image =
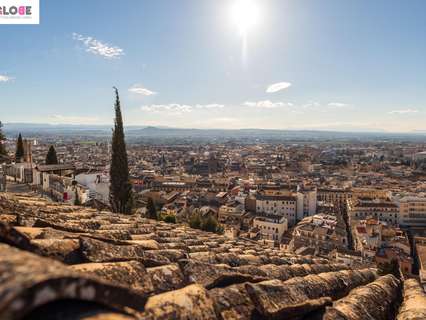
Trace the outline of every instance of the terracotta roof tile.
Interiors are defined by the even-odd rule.
[[[19,319],[47,314],[53,319],[107,320],[154,319],[263,319],[290,317],[297,319],[366,319],[365,312],[374,315],[372,319],[385,319],[398,313],[400,286],[398,280],[389,276],[377,278],[375,269],[353,270],[320,257],[296,255],[244,238],[229,239],[224,236],[192,229],[186,226],[149,220],[135,215],[127,216],[80,207],[57,204],[29,195],[0,194],[0,319]],[[417,280],[406,280],[404,287],[404,300],[398,320],[425,318],[425,297]]]

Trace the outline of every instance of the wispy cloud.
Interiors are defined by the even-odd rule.
[[[327,106],[334,108],[344,108],[349,107],[349,105],[345,103],[337,102],[331,102],[327,104],[329,105]]]
[[[225,105],[221,104],[208,104],[204,105],[199,104],[195,105],[195,108],[200,109],[221,109],[225,107]]]
[[[220,109],[226,107],[221,104],[203,104],[189,105],[174,103],[169,104],[160,104],[146,105],[141,107],[142,112],[143,111],[155,113],[164,113],[176,115],[180,115],[191,112],[195,110],[200,110],[204,109],[205,110]]]
[[[8,82],[12,80],[14,79],[10,77],[5,75],[0,75],[0,82]]]
[[[86,51],[96,55],[99,55],[107,59],[117,59],[124,55],[124,50],[116,46],[112,46],[106,43],[104,43],[92,37],[88,36],[84,36],[77,33],[73,33],[72,36],[74,40],[78,41],[83,43],[86,49]]]
[[[130,92],[138,94],[145,96],[149,96],[157,94],[157,92],[155,92],[143,87],[143,86],[139,84],[136,84],[127,90]]]
[[[266,109],[270,109],[286,107],[292,107],[293,105],[292,103],[280,102],[273,102],[269,100],[262,100],[264,101],[260,101],[254,102],[250,101],[243,103],[244,106],[251,107],[262,108]]]
[[[141,109],[143,111],[157,113],[166,113],[170,114],[181,115],[185,113],[188,113],[192,111],[192,106],[173,103],[171,104],[155,105],[150,105],[142,106]]]
[[[260,100],[258,101],[247,101],[240,104],[232,105],[216,103],[206,104],[183,104],[179,103],[161,104],[156,104],[144,105],[140,107],[142,111],[153,114],[161,114],[165,116],[169,115],[180,116],[191,114],[191,117],[203,118],[206,112],[209,112],[209,119],[214,114],[218,115],[223,118],[234,118],[235,110],[239,110],[242,117],[248,112],[250,114],[254,113],[248,109],[258,110],[255,112],[270,112],[272,116],[278,112],[283,112],[295,114],[308,114],[333,112],[337,112],[336,109],[343,109],[351,105],[340,103],[336,103],[332,102],[323,104],[316,101],[309,101],[304,104],[295,104],[291,102],[264,100]]]
[[[266,92],[269,93],[273,93],[289,88],[291,85],[291,83],[287,82],[281,82],[273,84],[272,84],[267,87]]]
[[[418,113],[419,111],[420,110],[412,109],[404,109],[402,110],[394,110],[387,113],[392,114],[407,114]]]
[[[321,103],[320,103],[316,101],[310,101],[307,103],[302,105],[301,107],[304,109],[320,109],[322,107]]]
[[[300,114],[310,112],[320,112],[322,113],[329,112],[336,109],[348,109],[352,107],[349,104],[334,102],[323,104],[319,102],[315,101],[309,101],[304,104],[296,104],[289,102],[265,100],[259,101],[248,101],[243,103],[242,106],[249,107],[264,109],[276,109],[280,108],[293,113],[298,113]]]
[[[309,101],[309,102],[301,106],[303,109],[312,111],[325,112],[336,111],[336,109],[353,109],[353,106],[349,104],[340,102],[321,103],[317,101]]]

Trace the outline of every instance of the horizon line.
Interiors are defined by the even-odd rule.
[[[426,134],[426,129],[424,130],[415,129],[411,131],[389,131],[385,129],[349,129],[305,128],[255,128],[251,127],[237,128],[223,128],[213,127],[209,128],[191,127],[174,127],[163,125],[129,124],[131,125],[124,125],[125,128],[144,127],[139,129],[153,128],[160,129],[197,130],[212,130],[235,131],[251,130],[268,131],[299,131],[322,132],[352,133],[361,133],[384,134]],[[29,125],[52,126],[84,127],[102,127],[109,126],[113,127],[113,123],[86,124],[82,123],[78,124],[62,123],[34,122],[1,122],[5,125]]]

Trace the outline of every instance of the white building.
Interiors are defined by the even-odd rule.
[[[389,199],[381,199],[377,198],[373,199],[367,198],[354,198],[349,200],[347,205],[349,217],[351,221],[358,220],[364,220],[371,217],[376,219],[393,225],[397,225],[399,221],[399,209],[397,203]]]
[[[422,161],[426,159],[426,151],[422,151],[422,152],[415,153],[413,156],[413,160],[416,161]]]
[[[101,173],[92,173],[88,174],[84,173],[75,176],[75,180],[80,184],[88,188],[89,190],[89,196],[91,199],[95,199],[105,204],[109,204],[109,178]]]
[[[298,188],[297,195],[296,193],[297,201],[297,220],[299,221],[303,219],[305,217],[315,215],[317,210],[317,190],[313,188],[314,189],[308,189]]]
[[[289,193],[284,193],[279,191],[277,192],[260,192],[256,194],[256,213],[263,215],[274,215],[278,216],[285,217],[288,222],[288,225],[291,226],[295,225],[296,221],[296,216],[297,198]]]
[[[416,196],[406,196],[397,200],[399,207],[399,224],[404,226],[413,227],[426,227],[426,197]]]
[[[237,202],[232,202],[234,203],[229,203],[225,205],[220,206],[218,213],[219,222],[223,223],[228,221],[231,220],[235,220],[233,221],[239,220],[244,212],[244,204],[241,204]]]
[[[288,223],[285,217],[273,215],[267,216],[257,216],[253,221],[253,229],[258,231],[260,234],[262,239],[271,240],[279,242],[281,239],[284,232],[288,230]]]

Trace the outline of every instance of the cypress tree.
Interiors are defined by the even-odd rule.
[[[74,205],[78,206],[81,205],[81,201],[79,197],[78,191],[76,188],[75,191]]]
[[[148,218],[157,220],[157,210],[156,210],[154,202],[152,198],[148,198],[147,207],[146,205],[147,212],[147,216]]]
[[[3,133],[2,129],[3,125],[1,121],[0,122],[0,158],[4,157],[5,159],[8,155],[5,147],[5,141],[6,139]]]
[[[17,141],[15,157],[15,161],[18,163],[23,161],[22,160],[24,156],[24,149],[22,137],[20,132]]]
[[[218,227],[218,223],[216,219],[213,216],[209,215],[208,216],[202,219],[201,218],[201,222],[200,229],[201,229],[205,231],[212,232],[216,232],[216,231]]]
[[[131,214],[133,204],[132,187],[129,177],[128,159],[127,154],[124,133],[123,123],[120,102],[117,88],[114,87],[116,97],[115,106],[115,118],[114,127],[112,135],[112,152],[110,170],[110,190],[109,195],[111,208],[113,212],[124,213]]]
[[[58,161],[56,151],[53,145],[51,145],[46,156],[45,164],[47,165],[51,165],[58,164]]]
[[[195,212],[195,214],[194,212],[190,218],[189,223],[189,224],[191,228],[200,229],[201,225],[201,218],[199,213]]]

